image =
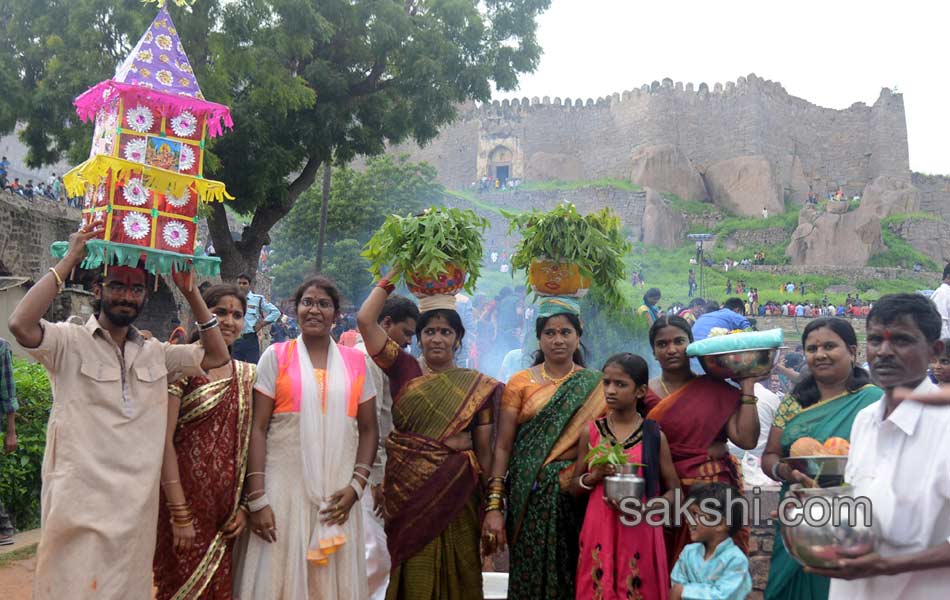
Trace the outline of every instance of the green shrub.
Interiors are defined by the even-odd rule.
[[[882,237],[886,250],[875,255],[870,258],[868,265],[875,267],[894,267],[910,269],[916,263],[920,263],[925,270],[936,271],[938,267],[934,261],[913,247],[906,241],[895,234],[886,226],[882,224]]]
[[[17,416],[18,450],[11,454],[0,454],[0,497],[18,529],[26,530],[38,527],[40,514],[41,468],[44,454],[47,423],[52,405],[51,387],[45,369],[39,364],[14,359],[14,378],[20,407]]]

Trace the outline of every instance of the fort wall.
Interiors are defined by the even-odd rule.
[[[824,108],[788,94],[781,84],[750,75],[725,84],[685,84],[666,79],[651,85],[596,99],[538,97],[463,105],[457,121],[443,128],[441,135],[423,148],[408,142],[392,149],[434,164],[444,185],[461,188],[485,175],[486,153],[512,139],[519,141],[513,161],[520,155],[524,163],[511,168],[512,176],[522,171],[526,179],[567,179],[628,178],[632,151],[641,146],[671,143],[680,147],[700,171],[715,162],[740,156],[765,155],[779,174],[791,171],[795,158],[799,158],[805,178],[819,194],[842,185],[847,193],[859,194],[866,184],[879,175],[910,177],[903,97],[885,88],[871,107],[859,102],[844,110]]]

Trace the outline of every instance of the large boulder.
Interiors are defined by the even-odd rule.
[[[879,218],[856,211],[840,214],[825,212],[819,214],[813,211],[802,211],[798,226],[791,236],[791,241],[785,252],[793,265],[828,265],[861,267],[866,265],[870,257],[884,249]]]
[[[528,158],[525,169],[525,175],[528,180],[555,180],[572,181],[585,179],[585,170],[583,164],[577,156],[558,153],[551,153],[539,151],[534,153]]]
[[[636,150],[632,158],[631,181],[639,185],[675,195],[684,200],[707,201],[707,192],[701,176],[687,156],[676,146],[669,144],[643,146]]]
[[[887,175],[880,175],[866,186],[862,194],[859,211],[866,214],[882,218],[892,215],[919,212],[921,208],[920,192],[911,182],[905,179]]]
[[[932,259],[941,267],[950,261],[950,223],[941,220],[918,218],[913,218],[889,225],[891,231],[907,242],[914,248]]]
[[[669,203],[656,191],[651,188],[646,188],[646,200],[642,223],[642,231],[640,237],[644,244],[667,249],[676,248],[683,244],[688,228],[688,224],[682,215],[670,207]]]
[[[810,189],[809,182],[805,175],[802,163],[798,156],[787,156],[783,163],[781,180],[781,184],[783,188],[784,196],[793,202],[800,205],[806,203]]]
[[[771,215],[784,213],[783,191],[780,183],[769,160],[763,156],[744,156],[712,163],[704,173],[705,184],[714,203],[723,210],[735,215],[751,217],[761,217],[763,208],[767,208]]]

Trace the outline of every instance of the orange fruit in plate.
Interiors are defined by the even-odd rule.
[[[822,451],[827,454],[837,456],[848,456],[850,449],[850,444],[848,440],[838,437],[831,437],[826,440],[822,446]]]
[[[815,439],[810,437],[802,437],[795,441],[790,448],[790,456],[794,457],[803,456],[813,456],[820,455],[824,453],[822,444]]]

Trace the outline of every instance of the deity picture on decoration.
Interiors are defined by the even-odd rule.
[[[178,170],[181,144],[177,142],[163,138],[155,137],[149,137],[145,160],[146,164],[168,170]]]

